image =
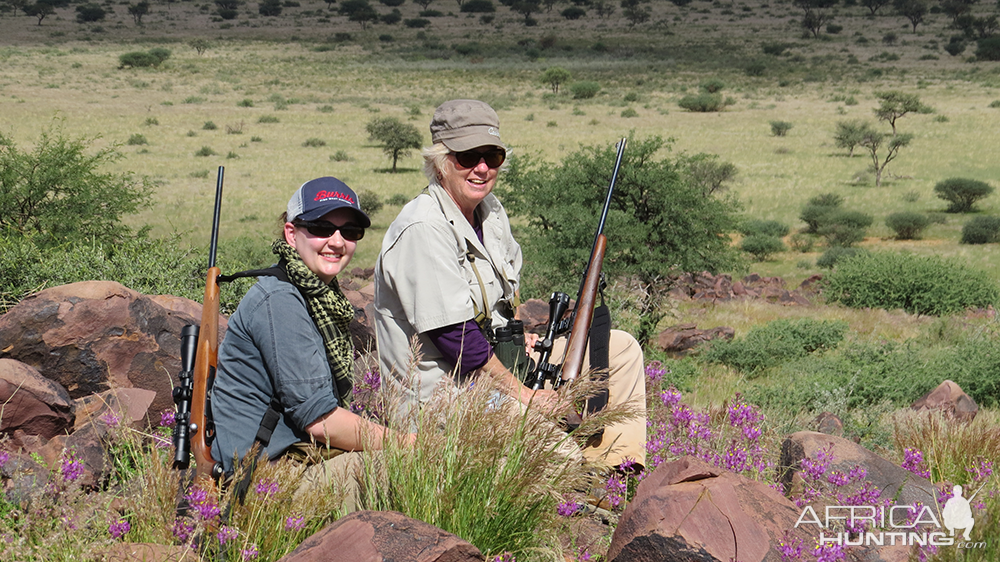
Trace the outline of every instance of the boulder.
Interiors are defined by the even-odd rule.
[[[818,432],[830,435],[834,435],[840,437],[843,435],[843,423],[841,419],[833,413],[826,411],[824,411],[817,416],[813,423],[815,425]]]
[[[734,329],[729,327],[718,327],[705,330],[698,330],[695,324],[683,324],[668,328],[658,335],[657,344],[660,349],[674,356],[681,356],[705,342],[718,339],[733,340],[735,333]]]
[[[779,493],[764,484],[712,466],[694,457],[688,457],[662,465],[640,482],[634,498],[622,515],[608,551],[607,560],[614,562],[654,562],[708,561],[729,562],[737,559],[741,562],[781,561],[781,554],[774,548],[784,536],[795,536],[810,545],[813,539],[802,529],[794,528],[800,511]]]
[[[13,436],[16,432],[18,436],[28,435],[37,436],[47,440],[72,429],[75,419],[75,406],[66,389],[57,383],[44,377],[33,367],[12,359],[0,359],[0,404],[4,405],[0,411],[0,430],[5,434]],[[15,437],[13,445],[18,448],[24,445]]]
[[[928,480],[919,477],[897,465],[884,459],[853,442],[838,436],[808,431],[801,431],[789,435],[782,444],[779,466],[786,468],[779,478],[787,493],[797,495],[802,491],[803,481],[800,472],[802,458],[815,458],[819,451],[828,450],[833,457],[829,469],[847,474],[856,466],[860,466],[866,470],[866,480],[880,490],[882,498],[891,498],[896,505],[913,505],[917,502],[927,505],[936,505],[933,485]]]
[[[173,407],[172,392],[180,366],[180,333],[184,325],[201,321],[185,312],[165,308],[152,299],[114,282],[102,281],[87,281],[47,289],[24,299],[0,318],[0,355],[18,360],[35,368],[45,377],[63,386],[74,399],[111,389],[142,388],[156,393],[148,412],[156,422],[160,412]]]
[[[978,404],[960,388],[957,384],[950,380],[945,380],[935,389],[912,404],[912,410],[933,410],[940,411],[950,418],[968,422],[974,419],[978,411]]]
[[[358,511],[335,521],[307,539],[294,550],[282,558],[280,562],[382,562],[390,560],[394,562],[464,562],[483,561],[484,557],[476,547],[458,537],[419,520],[409,518],[397,512]]]

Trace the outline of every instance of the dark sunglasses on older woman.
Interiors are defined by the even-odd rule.
[[[472,150],[453,153],[458,164],[464,168],[472,168],[478,165],[481,160],[484,160],[489,168],[494,169],[500,167],[506,159],[506,151],[501,148],[495,148],[482,152]]]
[[[293,224],[304,228],[312,235],[321,238],[327,238],[331,237],[339,230],[343,238],[348,241],[356,241],[361,240],[364,236],[365,232],[365,228],[352,224],[347,224],[339,226],[327,221],[318,220],[316,221],[297,221]]]

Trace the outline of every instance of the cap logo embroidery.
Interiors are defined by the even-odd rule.
[[[495,136],[499,138],[500,136],[499,132],[493,127],[489,127],[487,131],[487,133],[493,136]]]
[[[332,192],[324,190],[320,190],[315,196],[314,201],[322,201],[330,199],[339,199],[345,201],[351,205],[355,204],[354,200],[349,196],[343,193],[337,192]]]

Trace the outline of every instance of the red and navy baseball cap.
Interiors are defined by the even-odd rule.
[[[293,195],[289,201],[287,208],[287,219],[290,223],[295,219],[310,221],[317,219],[336,209],[345,208],[353,210],[359,225],[367,229],[371,224],[370,218],[361,210],[357,195],[353,190],[337,178],[331,177],[322,177],[305,182]]]

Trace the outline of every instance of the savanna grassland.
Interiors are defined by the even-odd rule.
[[[521,16],[501,7],[489,25],[443,0],[429,6],[445,13],[421,30],[379,23],[363,29],[322,2],[304,2],[272,18],[257,15],[255,2],[244,5],[236,21],[214,18],[214,6],[187,2],[156,4],[138,27],[119,3],[104,22],[79,24],[68,7],[40,22],[22,15],[1,17],[0,125],[17,143],[30,144],[43,129],[57,125],[68,134],[99,138],[95,144],[119,143],[126,156],[117,166],[157,180],[154,205],[128,222],[152,227],[154,236],[180,231],[187,242],[204,244],[217,165],[228,168],[221,236],[272,233],[288,192],[304,180],[329,173],[385,197],[415,194],[424,185],[416,152],[400,161],[401,173],[385,173],[391,163],[367,137],[364,124],[376,116],[395,116],[414,123],[424,135],[434,106],[451,97],[474,97],[490,101],[500,113],[505,141],[518,152],[538,153],[553,161],[585,145],[610,143],[627,134],[674,138],[674,151],[715,154],[739,168],[729,190],[741,200],[746,217],[776,220],[799,229],[798,213],[808,198],[828,191],[843,195],[845,207],[875,215],[865,244],[956,256],[1000,275],[995,245],[958,246],[959,233],[968,216],[950,215],[930,228],[920,242],[892,242],[883,221],[891,211],[942,211],[947,204],[933,196],[933,184],[952,176],[994,181],[999,177],[1000,109],[989,105],[1000,98],[1000,66],[993,62],[967,62],[974,47],[954,58],[941,49],[953,33],[948,15],[930,14],[914,35],[906,19],[888,14],[869,19],[863,6],[835,7],[840,33],[803,38],[799,10],[789,3],[694,3],[682,8],[666,2],[651,2],[652,19],[631,29],[622,14],[567,20],[559,16],[560,7],[534,15],[539,25],[526,27]],[[832,136],[837,120],[873,118],[874,92],[891,89],[917,94],[933,113],[904,116],[898,126],[916,137],[889,168],[889,180],[876,190],[864,154],[835,148]],[[677,107],[678,100],[712,77],[721,79],[732,104],[719,113],[692,113]],[[543,70],[555,66],[568,69],[573,81],[597,81],[602,89],[593,99],[574,99],[566,83],[557,94],[539,80]],[[786,253],[753,269],[798,280],[818,271],[805,265],[819,255]],[[118,69],[119,54],[158,46],[170,49],[173,55],[158,69]],[[369,242],[358,250],[357,265],[372,264],[379,245]],[[377,232],[389,224],[399,207],[389,205],[375,218]],[[794,124],[786,137],[772,136],[768,123],[777,119]],[[789,46],[780,56],[765,55],[762,46],[779,42]],[[211,47],[200,56],[188,43],[194,37],[208,40]],[[404,18],[415,18],[420,7],[409,3],[400,6]],[[996,213],[998,204],[988,198],[978,206],[983,213]],[[125,145],[136,134],[148,144]],[[898,37],[892,46],[882,41],[890,32]],[[215,155],[195,156],[205,146]],[[994,5],[976,6],[990,14]]]

